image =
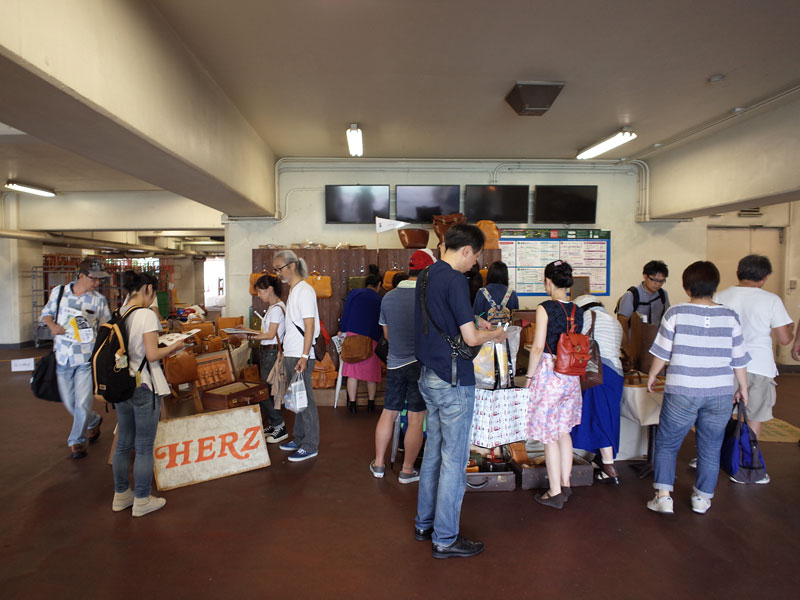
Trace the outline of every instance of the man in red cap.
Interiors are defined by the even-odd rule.
[[[414,353],[414,308],[416,280],[422,270],[436,261],[430,249],[414,251],[409,263],[409,278],[399,282],[396,288],[387,293],[382,300],[379,321],[389,345],[384,407],[376,427],[375,439],[376,451],[375,458],[370,464],[370,470],[375,478],[382,478],[385,473],[384,457],[393,433],[394,422],[407,400],[408,404],[408,425],[404,439],[404,457],[403,466],[398,478],[399,482],[405,484],[419,481],[419,474],[414,465],[423,441],[423,424],[427,408],[417,385],[420,373],[420,366]]]

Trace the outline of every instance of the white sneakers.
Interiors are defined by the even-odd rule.
[[[122,493],[114,493],[114,496],[112,504],[112,510],[116,512],[124,510],[134,504],[134,493],[132,489],[128,488],[129,489]]]
[[[673,514],[673,499],[669,496],[665,496],[659,497],[657,492],[653,499],[647,502],[647,508],[655,512],[669,514]]]
[[[703,497],[695,493],[691,494],[691,500],[692,510],[696,513],[703,514],[707,512],[711,506],[711,500]]]
[[[166,504],[166,499],[158,497],[151,496],[147,498],[135,498],[133,502],[132,517],[139,517],[160,509]]]

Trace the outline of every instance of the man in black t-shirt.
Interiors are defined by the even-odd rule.
[[[478,346],[490,340],[505,340],[504,329],[492,329],[488,322],[480,320],[481,329],[476,328],[465,274],[476,263],[484,245],[484,236],[476,226],[463,224],[450,227],[445,237],[445,249],[441,260],[427,268],[418,281],[415,302],[415,351],[418,361],[422,364],[419,387],[427,408],[427,440],[420,475],[417,515],[415,521],[415,538],[420,541],[432,538],[434,558],[465,557],[481,553],[484,543],[466,539],[459,535],[460,510],[466,486],[466,466],[469,455],[469,438],[475,398],[475,380],[472,362],[452,355],[451,343],[460,332],[467,345]],[[425,296],[425,313],[422,306],[423,289]]]

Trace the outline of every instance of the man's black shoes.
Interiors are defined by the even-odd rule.
[[[482,552],[484,548],[483,542],[477,541],[473,541],[466,539],[459,535],[456,539],[454,543],[448,546],[442,546],[434,543],[432,547],[432,553],[434,558],[441,559],[453,557],[468,557],[476,555]]]
[[[430,541],[432,538],[433,528],[424,529],[416,528],[415,526],[415,531],[414,536],[416,541]]]

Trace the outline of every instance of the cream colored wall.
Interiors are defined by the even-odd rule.
[[[665,288],[677,302],[683,298],[678,275],[687,264],[706,256],[705,224],[700,222],[634,223],[638,184],[635,168],[628,166],[600,166],[571,162],[528,163],[521,161],[507,164],[493,161],[363,161],[291,160],[279,164],[279,196],[286,205],[286,216],[281,222],[238,220],[226,224],[226,263],[228,283],[226,315],[245,314],[251,303],[248,291],[248,279],[252,264],[252,249],[263,244],[289,244],[306,240],[334,245],[345,242],[375,247],[376,235],[374,225],[325,225],[324,220],[324,184],[389,184],[393,186],[408,183],[431,184],[595,184],[599,185],[597,224],[593,227],[612,230],[611,295],[602,299],[612,308],[626,288],[641,281],[641,267],[651,258],[666,260],[673,274]],[[393,231],[380,234],[380,248],[401,248],[397,233]],[[533,307],[542,300],[537,297],[522,298],[523,306]],[[435,247],[435,235],[431,232],[431,247]]]
[[[16,344],[33,339],[33,326],[34,316],[32,307],[33,297],[32,293],[31,270],[34,266],[41,265],[42,249],[41,243],[22,240],[0,239],[0,280],[4,281],[0,289],[0,344]]]

